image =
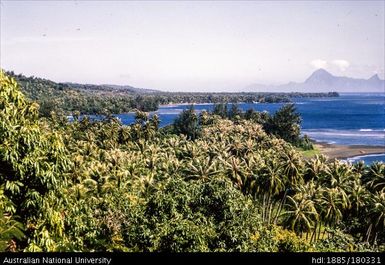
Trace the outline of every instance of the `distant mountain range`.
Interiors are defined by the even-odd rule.
[[[342,92],[380,92],[385,93],[385,84],[384,80],[381,80],[377,74],[374,75],[368,79],[362,79],[347,77],[335,76],[323,69],[319,69],[314,72],[302,83],[291,82],[287,84],[279,85],[270,85],[254,84],[245,88],[246,91],[259,92],[289,92],[293,91],[298,92],[327,92],[331,91]]]
[[[280,92],[327,93],[332,91],[341,93],[346,92],[366,92],[385,93],[385,81],[380,79],[377,73],[368,79],[362,79],[347,77],[335,76],[323,69],[318,69],[309,76],[303,83],[291,82],[280,85],[275,85],[253,84],[232,93],[252,92],[264,92],[269,93]],[[13,76],[20,82],[35,80],[34,82],[46,83],[46,87],[62,90],[65,86],[65,88],[88,92],[127,94],[158,94],[167,93],[166,91],[153,89],[139,88],[127,85],[121,85],[103,84],[99,85],[91,84],[84,84],[67,82],[61,83],[57,83],[46,79],[34,77],[27,77],[21,74],[16,74],[11,71],[7,71],[7,74]]]

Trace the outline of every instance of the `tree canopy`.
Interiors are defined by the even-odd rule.
[[[251,118],[229,118],[205,112],[196,115],[192,108],[180,116],[180,128],[199,128],[199,133],[187,133],[158,128],[159,118],[137,111],[135,124],[126,127],[111,115],[100,121],[93,121],[87,118],[70,121],[57,113],[46,118],[39,116],[39,105],[24,96],[15,80],[1,73],[0,84],[0,250],[15,251],[277,251],[383,251],[385,244],[385,198],[385,166],[382,162],[369,165],[345,163],[337,160],[329,161],[323,156],[305,160],[289,141],[294,134],[267,133],[263,121],[273,120],[285,129],[285,113],[293,114],[291,120],[297,123],[299,118],[288,105],[277,117],[270,117],[263,113],[249,113]]]

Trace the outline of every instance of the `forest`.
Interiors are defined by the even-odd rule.
[[[182,112],[173,125],[159,129],[159,117],[138,110],[134,124],[123,125],[111,115],[100,121],[74,117],[73,123],[59,112],[52,111],[46,116],[39,115],[41,100],[22,90],[17,80],[1,72],[0,83],[0,251],[115,251],[138,252],[228,252],[379,251],[385,251],[385,166],[382,162],[366,165],[362,163],[352,164],[319,156],[309,159],[303,158],[297,147],[308,141],[300,136],[300,118],[293,105],[286,105],[274,115],[255,112],[238,113],[235,106],[231,111],[225,104],[217,104],[213,113],[203,112],[197,114],[192,107]],[[64,89],[68,95],[76,98],[82,93]],[[53,87],[51,92],[54,99],[58,89]]]
[[[12,70],[5,73],[14,78],[19,84],[22,91],[28,99],[36,101],[40,105],[39,112],[41,116],[48,117],[51,111],[60,112],[65,115],[72,115],[75,111],[81,114],[101,114],[101,115],[125,113],[137,110],[148,112],[157,110],[159,105],[185,103],[224,103],[228,102],[235,103],[245,102],[250,103],[256,102],[263,103],[291,102],[292,98],[305,97],[337,97],[340,95],[336,92],[322,93],[274,93],[250,92],[228,93],[210,93],[164,92],[155,90],[135,88],[128,86],[104,85],[93,85],[70,83],[57,83],[46,79],[38,78],[33,76],[27,77],[21,74],[15,74]]]

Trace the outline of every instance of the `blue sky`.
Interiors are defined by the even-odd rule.
[[[377,72],[384,79],[384,1],[197,1],[144,1],[2,1],[0,5],[1,11],[1,67],[5,69],[59,81],[102,84],[121,84],[174,91],[228,91],[241,89],[253,83],[277,84],[305,80],[316,68],[324,68],[334,74],[362,78],[368,78]]]

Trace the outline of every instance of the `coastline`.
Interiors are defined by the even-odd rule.
[[[162,107],[174,107],[181,106],[198,105],[212,105],[216,104],[211,102],[205,103],[197,103],[193,102],[195,103],[177,103],[161,104],[160,103],[159,108]]]
[[[353,157],[360,156],[379,154],[385,154],[385,146],[380,146],[358,145],[341,145],[331,144],[323,142],[315,142],[314,145],[320,152],[322,154],[326,156],[330,159],[345,159]]]

